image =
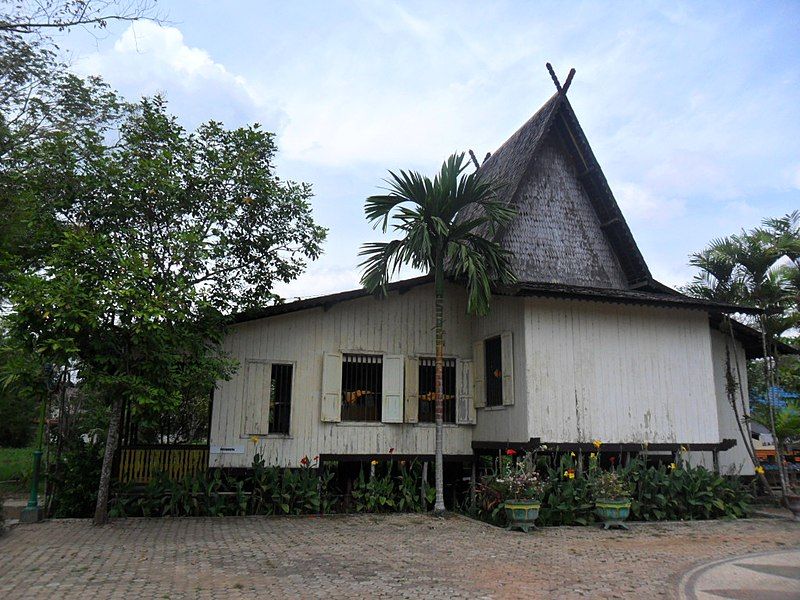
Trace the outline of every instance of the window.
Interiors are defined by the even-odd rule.
[[[269,411],[269,433],[289,434],[289,430],[291,407],[292,372],[293,368],[291,364],[271,364],[271,371]]]
[[[486,406],[499,406],[503,404],[503,387],[502,354],[502,347],[501,336],[486,339],[484,343],[485,369],[486,397]]]
[[[382,395],[383,361],[382,356],[378,355],[344,354],[342,358],[342,400],[341,421],[380,422],[382,409]]]
[[[435,422],[435,358],[419,358],[419,401],[418,422]],[[455,423],[456,401],[456,362],[453,358],[444,360],[443,371],[443,421],[447,423]]]

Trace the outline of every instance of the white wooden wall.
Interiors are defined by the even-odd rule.
[[[707,314],[701,311],[630,306],[567,300],[495,297],[490,316],[468,317],[464,290],[447,285],[445,355],[472,360],[473,343],[495,335],[510,334],[513,357],[513,405],[477,408],[476,425],[445,426],[444,453],[470,455],[472,440],[523,442],[534,436],[550,442],[570,441],[714,443],[732,435],[735,425],[723,409],[728,403],[720,394],[719,375],[725,364],[715,341],[714,352]],[[324,353],[368,352],[396,356],[405,366],[414,365],[413,356],[434,354],[434,312],[432,286],[427,285],[380,300],[366,298],[335,304],[327,311],[317,308],[235,325],[224,343],[228,352],[243,365],[234,377],[216,389],[211,426],[211,446],[244,447],[244,454],[211,454],[211,466],[249,466],[256,450],[271,464],[297,466],[303,457],[321,454],[385,454],[393,447],[398,454],[434,454],[433,424],[323,422],[321,397]],[[251,443],[244,422],[265,415],[245,406],[247,361],[284,362],[294,364],[290,435],[262,435],[256,444]],[[469,394],[466,384],[459,380],[459,392]],[[734,450],[727,463],[738,461]],[[409,395],[407,378],[403,395]],[[471,371],[480,371],[473,360]]]
[[[746,450],[736,422],[736,417],[728,399],[726,385],[726,345],[729,350],[731,369],[735,378],[742,377],[738,383],[744,393],[746,404],[749,408],[748,397],[748,390],[747,367],[744,349],[739,341],[735,343],[735,350],[729,336],[724,334],[717,330],[711,330],[712,351],[713,355],[715,388],[718,412],[720,435],[722,439],[728,438],[737,440],[737,445],[733,448],[720,454],[720,470],[724,473],[739,473],[745,475],[754,475],[753,465]],[[738,406],[741,413],[741,403],[737,395]],[[736,360],[738,360],[738,373],[736,366]],[[705,456],[706,464],[709,458]]]
[[[707,314],[699,311],[619,305],[567,300],[527,299],[524,321],[528,404],[528,428],[530,435],[554,442],[603,440],[623,443],[660,442],[712,443],[720,441],[709,328]]]
[[[211,430],[211,446],[244,446],[245,454],[211,454],[211,466],[249,466],[256,450],[264,455],[269,464],[296,466],[306,454],[310,459],[319,454],[355,454],[388,453],[392,447],[397,454],[414,453],[434,454],[434,430],[432,424],[339,423],[321,422],[322,363],[324,352],[371,352],[402,356],[433,355],[435,347],[433,288],[429,285],[414,288],[403,295],[393,293],[381,300],[366,298],[335,304],[326,311],[320,308],[301,311],[240,324],[233,327],[225,342],[226,350],[243,365],[229,382],[221,382],[215,392]],[[294,379],[289,436],[263,436],[255,445],[244,432],[246,381],[244,364],[248,360],[291,362],[294,366]],[[447,286],[445,354],[469,359],[472,352],[471,319],[467,317],[464,292],[455,286]],[[471,454],[472,426],[445,425],[444,454]]]
[[[493,297],[490,314],[484,317],[475,317],[473,325],[473,339],[478,342],[507,332],[511,333],[513,353],[513,404],[493,407],[477,408],[477,424],[475,428],[474,439],[478,441],[527,442],[531,436],[528,431],[528,416],[526,364],[525,331],[524,327],[525,301],[519,298]]]

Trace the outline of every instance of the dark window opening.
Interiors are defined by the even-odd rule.
[[[419,399],[418,422],[435,422],[435,358],[419,358]],[[455,423],[456,405],[456,360],[452,359],[444,359],[443,372],[443,422],[450,423]]]
[[[341,421],[369,422],[380,422],[382,405],[382,356],[371,355],[344,354],[342,368],[342,402]]]
[[[271,368],[270,398],[269,411],[269,433],[289,434],[291,406],[292,365],[288,364],[273,364]]]
[[[499,406],[503,404],[503,396],[502,383],[503,379],[502,364],[502,349],[501,336],[486,339],[484,343],[485,359],[486,401],[486,406]]]

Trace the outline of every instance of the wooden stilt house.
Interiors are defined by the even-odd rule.
[[[626,455],[645,451],[671,458],[683,448],[691,461],[752,474],[727,394],[726,372],[736,372],[741,389],[747,390],[745,359],[759,353],[758,337],[742,325],[733,337],[718,330],[721,316],[741,309],[688,297],[654,280],[562,88],[479,168],[502,183],[504,200],[515,208],[518,216],[497,238],[512,254],[518,285],[496,291],[488,317],[468,316],[465,290],[455,281],[447,283],[444,452],[446,461],[472,462],[476,454],[547,446],[549,450],[590,451],[600,439],[603,451]],[[210,435],[210,467],[248,467],[257,451],[272,465],[297,466],[305,456],[339,461],[412,456],[432,459],[434,451],[433,396],[434,317],[433,282],[428,276],[390,284],[388,298],[378,300],[360,289],[266,308],[237,317],[224,346],[242,365],[232,380],[220,382],[214,396]]]

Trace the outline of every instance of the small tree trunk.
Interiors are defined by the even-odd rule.
[[[756,454],[747,413],[747,406],[745,402],[745,391],[742,386],[742,378],[736,346],[736,341],[730,316],[723,317],[727,323],[730,337],[730,348],[733,354],[733,360],[736,367],[736,373],[735,382],[730,363],[730,353],[726,342],[726,392],[733,411],[743,444],[754,467],[759,467],[760,463]],[[769,496],[775,496],[768,482],[764,473],[757,473],[758,480],[760,480],[765,491]],[[736,395],[737,390],[742,407],[741,416],[737,406]],[[732,381],[738,390],[730,389]]]
[[[105,525],[108,521],[108,503],[114,455],[118,441],[120,420],[124,401],[121,395],[117,395],[113,401],[112,406],[108,429],[107,439],[101,472],[95,513],[93,521],[95,525]]]
[[[782,496],[785,499],[790,492],[784,462],[783,454],[779,438],[776,432],[774,400],[772,395],[773,375],[773,370],[778,366],[773,361],[773,355],[768,352],[766,318],[762,315],[761,319],[762,331],[762,347],[764,358],[764,364],[765,382],[771,433],[772,433],[775,450]]]
[[[435,489],[436,493],[434,509],[435,514],[440,515],[444,513],[445,509],[443,497],[443,352],[444,346],[443,313],[444,278],[441,258],[438,258],[436,266],[435,281],[435,309],[436,347],[435,370]]]

